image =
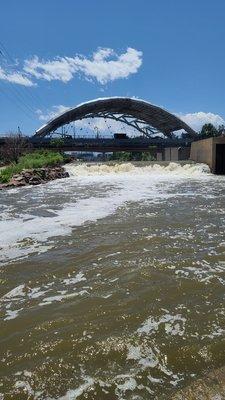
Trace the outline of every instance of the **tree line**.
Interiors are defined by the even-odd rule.
[[[223,125],[219,125],[217,129],[212,123],[207,123],[203,125],[201,130],[198,133],[197,140],[200,139],[204,139],[212,137],[217,137],[223,135],[225,135],[225,126]],[[183,133],[181,137],[184,138],[188,137],[188,135],[187,133]]]

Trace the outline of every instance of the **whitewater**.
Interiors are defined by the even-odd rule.
[[[197,178],[207,179],[208,166],[201,164],[194,165],[188,164],[182,166],[172,163],[165,167],[156,164],[139,168],[130,163],[124,164],[109,165],[105,164],[68,166],[67,169],[70,175],[70,179],[51,183],[43,186],[13,189],[1,194],[2,199],[0,207],[0,246],[1,251],[0,264],[14,259],[23,257],[35,251],[42,252],[51,247],[51,243],[46,247],[48,239],[58,236],[70,235],[73,227],[81,225],[87,222],[93,222],[114,213],[117,208],[128,202],[134,202],[146,200],[157,201],[165,199],[169,196],[168,189],[182,180]],[[51,203],[52,195],[60,200],[56,203],[55,198]],[[29,241],[26,247],[26,240]]]
[[[225,365],[225,323],[224,297],[225,277],[225,185],[225,177],[212,175],[205,164],[175,164],[161,165],[152,163],[96,164],[75,163],[65,166],[71,177],[32,187],[24,187],[0,192],[0,377],[0,398],[4,400],[11,398],[48,400],[169,399],[179,389],[208,370]]]

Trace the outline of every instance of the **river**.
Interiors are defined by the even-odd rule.
[[[180,388],[199,377],[206,371],[225,365],[225,311],[224,306],[225,284],[225,177],[212,175],[204,165],[183,165],[171,164],[166,167],[155,165],[139,167],[130,164],[110,165],[68,165],[70,177],[34,187],[28,187],[0,192],[0,368],[0,399],[114,400],[168,399]]]

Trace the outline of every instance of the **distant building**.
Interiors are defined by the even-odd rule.
[[[157,161],[175,161],[188,160],[190,157],[190,147],[166,147],[159,152],[158,150],[157,155]]]
[[[95,156],[94,156],[93,152],[76,152],[76,155],[75,153],[77,160],[91,161],[95,160]]]
[[[114,135],[114,139],[127,139],[130,138],[126,135],[128,134],[122,133],[115,133]]]

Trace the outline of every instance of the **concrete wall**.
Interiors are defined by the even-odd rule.
[[[178,158],[179,162],[181,160],[188,160],[190,157],[190,147],[180,147],[178,153]]]
[[[192,142],[191,147],[190,159],[194,161],[199,163],[203,163],[207,164],[210,168],[211,172],[215,173],[216,167],[216,144],[225,144],[225,136],[211,138],[207,139],[203,139],[195,142]]]
[[[190,147],[167,147],[166,149],[165,147],[164,160],[167,161],[173,161],[188,160],[190,156]]]
[[[157,152],[157,158],[156,156],[157,161],[162,161],[163,159],[163,153],[161,152]]]
[[[211,171],[213,167],[213,138],[208,138],[210,139],[205,139],[194,142],[192,142],[191,147],[190,159],[197,162],[201,163],[205,163],[210,167]]]
[[[165,161],[178,161],[178,148],[176,147],[169,147],[165,148]]]

